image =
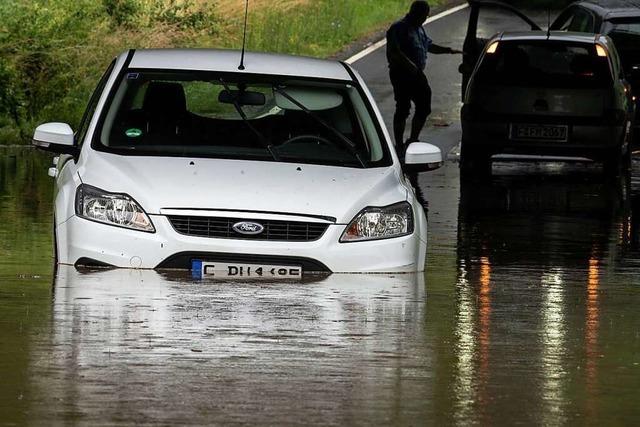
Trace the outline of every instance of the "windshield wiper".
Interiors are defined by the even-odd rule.
[[[274,85],[273,89],[299,108],[312,118],[317,122],[337,136],[340,141],[344,143],[349,152],[355,156],[363,168],[367,167],[365,162],[357,151],[356,144],[337,129],[307,108],[297,100],[291,96],[282,89]]]
[[[258,138],[260,142],[263,146],[270,154],[275,161],[280,161],[280,157],[274,149],[274,147],[270,140],[266,137],[252,125],[246,115],[238,101],[238,97],[234,96],[232,92],[226,82],[222,79],[219,79],[220,82],[229,93],[232,97],[234,106],[236,110],[241,117],[243,121],[246,125]]]

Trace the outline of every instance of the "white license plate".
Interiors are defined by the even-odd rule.
[[[511,139],[522,140],[544,140],[563,141],[567,141],[568,137],[568,126],[564,125],[539,125],[517,124],[512,124],[510,135]]]
[[[302,277],[302,267],[298,266],[265,265],[259,264],[227,263],[219,262],[194,261],[192,264],[193,273],[198,274],[202,277],[211,277],[229,279],[235,278],[244,279],[266,278],[267,279],[293,279]]]

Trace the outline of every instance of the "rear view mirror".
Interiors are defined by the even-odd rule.
[[[40,125],[35,130],[32,143],[35,147],[43,150],[60,154],[66,154],[77,155],[78,149],[74,144],[74,134],[72,129],[68,124],[52,122]]]
[[[220,103],[229,104],[233,104],[237,101],[239,105],[261,106],[266,104],[266,98],[264,94],[259,92],[250,91],[228,90],[223,90],[219,93],[218,100]]]
[[[420,142],[413,142],[407,148],[405,158],[405,170],[412,172],[418,172],[431,171],[437,169],[442,166],[443,162],[442,151],[436,146],[431,144]]]

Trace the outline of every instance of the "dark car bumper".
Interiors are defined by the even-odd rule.
[[[599,160],[621,146],[624,139],[625,128],[623,124],[615,125],[598,123],[595,119],[591,124],[582,119],[578,121],[564,120],[555,117],[551,124],[568,126],[567,139],[563,141],[539,139],[529,139],[525,140],[511,138],[511,124],[548,124],[531,118],[513,118],[502,121],[471,120],[463,118],[462,122],[463,136],[463,150],[471,150],[489,155],[502,154],[537,155],[579,157]]]

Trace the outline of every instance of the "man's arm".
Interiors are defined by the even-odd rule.
[[[463,52],[462,51],[438,45],[431,43],[429,46],[428,51],[429,53],[438,54],[460,54]]]

